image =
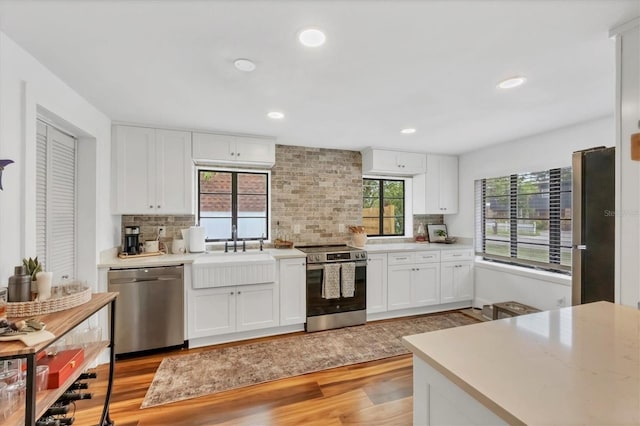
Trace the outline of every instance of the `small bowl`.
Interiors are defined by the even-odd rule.
[[[16,369],[7,369],[9,370],[0,371],[0,382],[4,382],[8,385],[10,385],[17,382],[19,378],[18,370]]]

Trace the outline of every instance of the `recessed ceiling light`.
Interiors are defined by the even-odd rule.
[[[499,88],[504,89],[508,89],[517,87],[525,83],[527,78],[518,76],[519,77],[514,77],[506,79],[500,82],[497,86]]]
[[[276,111],[272,111],[267,114],[267,115],[269,118],[278,120],[279,119],[283,119],[284,117],[284,113]]]
[[[234,66],[239,70],[245,72],[250,72],[254,71],[256,67],[255,63],[248,59],[240,58],[241,59],[236,59],[234,62]]]
[[[320,30],[316,28],[309,28],[301,31],[298,36],[299,41],[305,46],[310,47],[318,47],[324,44],[326,40],[325,34]]]
[[[405,134],[412,134],[416,132],[416,129],[414,128],[405,128],[401,130],[400,133]]]

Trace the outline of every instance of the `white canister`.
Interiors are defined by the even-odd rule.
[[[36,280],[38,292],[38,301],[42,301],[47,300],[51,298],[51,290],[53,278],[53,272],[38,272],[36,275]]]
[[[174,239],[172,242],[171,251],[172,253],[177,254],[181,254],[185,253],[186,249],[185,242],[183,239]]]
[[[189,234],[189,252],[196,253],[205,252],[205,227],[199,226],[191,226]]]

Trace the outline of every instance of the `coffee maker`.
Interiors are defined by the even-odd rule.
[[[123,252],[129,255],[139,254],[139,226],[126,226],[125,229]]]

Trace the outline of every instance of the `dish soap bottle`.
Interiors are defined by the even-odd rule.
[[[417,232],[416,239],[415,237],[416,242],[425,242],[426,240],[425,235],[424,228],[423,224],[419,224]]]

